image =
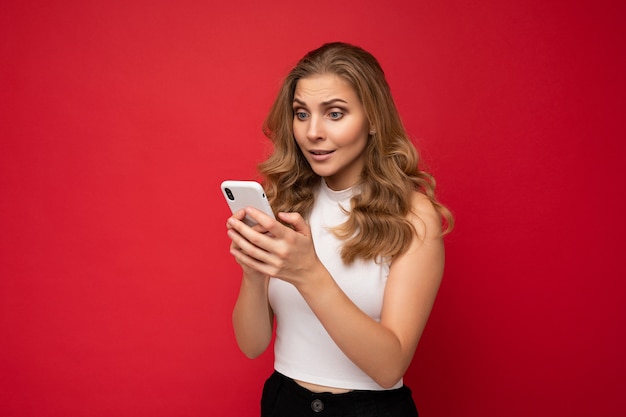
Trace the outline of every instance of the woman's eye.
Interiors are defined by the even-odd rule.
[[[299,120],[305,120],[307,118],[307,114],[304,112],[295,112],[295,117]]]
[[[343,113],[338,111],[332,111],[334,112],[330,112],[329,115],[330,118],[335,120],[340,119],[343,115]]]

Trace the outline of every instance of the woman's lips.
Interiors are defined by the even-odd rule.
[[[319,162],[324,161],[330,158],[330,157],[334,151],[320,150],[310,150],[309,153],[310,154],[312,159]]]

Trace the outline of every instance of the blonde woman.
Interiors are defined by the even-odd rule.
[[[382,70],[375,57],[361,48],[343,43],[330,43],[306,54],[288,74],[265,121],[264,131],[273,144],[273,153],[259,166],[267,194],[279,220],[274,220],[251,207],[229,217],[226,230],[232,242],[230,251],[243,270],[241,288],[232,316],[238,346],[250,359],[262,354],[270,344],[276,319],[275,370],[264,385],[261,403],[261,417],[330,416],[418,416],[410,389],[403,384],[403,376],[411,361],[435,299],[444,269],[443,236],[452,229],[453,220],[449,211],[436,200],[433,177],[420,169],[417,152],[405,132]],[[241,222],[246,214],[259,223],[253,229]]]

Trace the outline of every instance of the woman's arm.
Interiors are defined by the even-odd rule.
[[[237,342],[240,349],[248,358],[255,358],[264,352],[269,345],[272,337],[273,325],[273,314],[269,306],[267,294],[269,278],[248,277],[245,273],[241,283],[239,295],[234,308],[232,316],[233,326]]]
[[[269,305],[268,294],[269,277],[242,264],[243,274],[239,294],[232,315],[233,328],[239,348],[248,358],[255,358],[264,352],[270,344],[273,330],[273,313]],[[230,251],[235,253],[241,250],[236,243],[232,241]],[[244,216],[243,211],[234,214],[233,218],[241,221]]]
[[[317,278],[308,280],[299,286],[300,291],[337,345],[357,366],[383,387],[388,388],[396,384],[406,371],[412,359],[419,340],[426,324],[442,278],[444,263],[444,248],[441,236],[440,218],[430,202],[422,196],[415,196],[413,207],[416,214],[411,215],[411,220],[420,237],[415,236],[407,252],[395,259],[391,265],[384,296],[380,323],[372,319],[351,302],[327,273],[321,271],[316,274]]]
[[[238,224],[231,225],[237,230],[241,229],[242,240],[234,239],[243,250],[233,253],[241,264],[260,272],[291,282],[299,291],[337,345],[360,368],[380,385],[384,387],[392,387],[403,376],[412,359],[413,355],[430,313],[443,274],[444,254],[439,215],[426,197],[416,192],[413,202],[413,212],[409,217],[417,232],[407,252],[395,259],[391,265],[384,296],[381,322],[375,321],[356,306],[337,285],[315,254],[310,236],[310,231],[300,215],[293,213],[279,213],[280,218],[293,226],[293,230],[272,221],[267,221],[253,209],[247,212],[275,236],[271,238],[257,233],[250,233]]]

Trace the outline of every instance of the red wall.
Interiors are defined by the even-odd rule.
[[[222,179],[250,179],[268,146],[259,129],[283,75],[302,54],[328,40],[358,43],[375,54],[384,66],[407,127],[438,180],[441,199],[455,211],[459,227],[447,240],[447,271],[434,311],[406,380],[412,386],[422,416],[608,416],[624,414],[626,389],[625,224],[624,182],[625,98],[624,3],[607,1],[374,1],[262,2],[3,1],[0,6],[0,414],[4,416],[255,416],[262,382],[271,369],[271,353],[251,362],[236,350],[229,317],[239,284],[239,270],[229,255],[224,224],[229,213],[217,187]]]

